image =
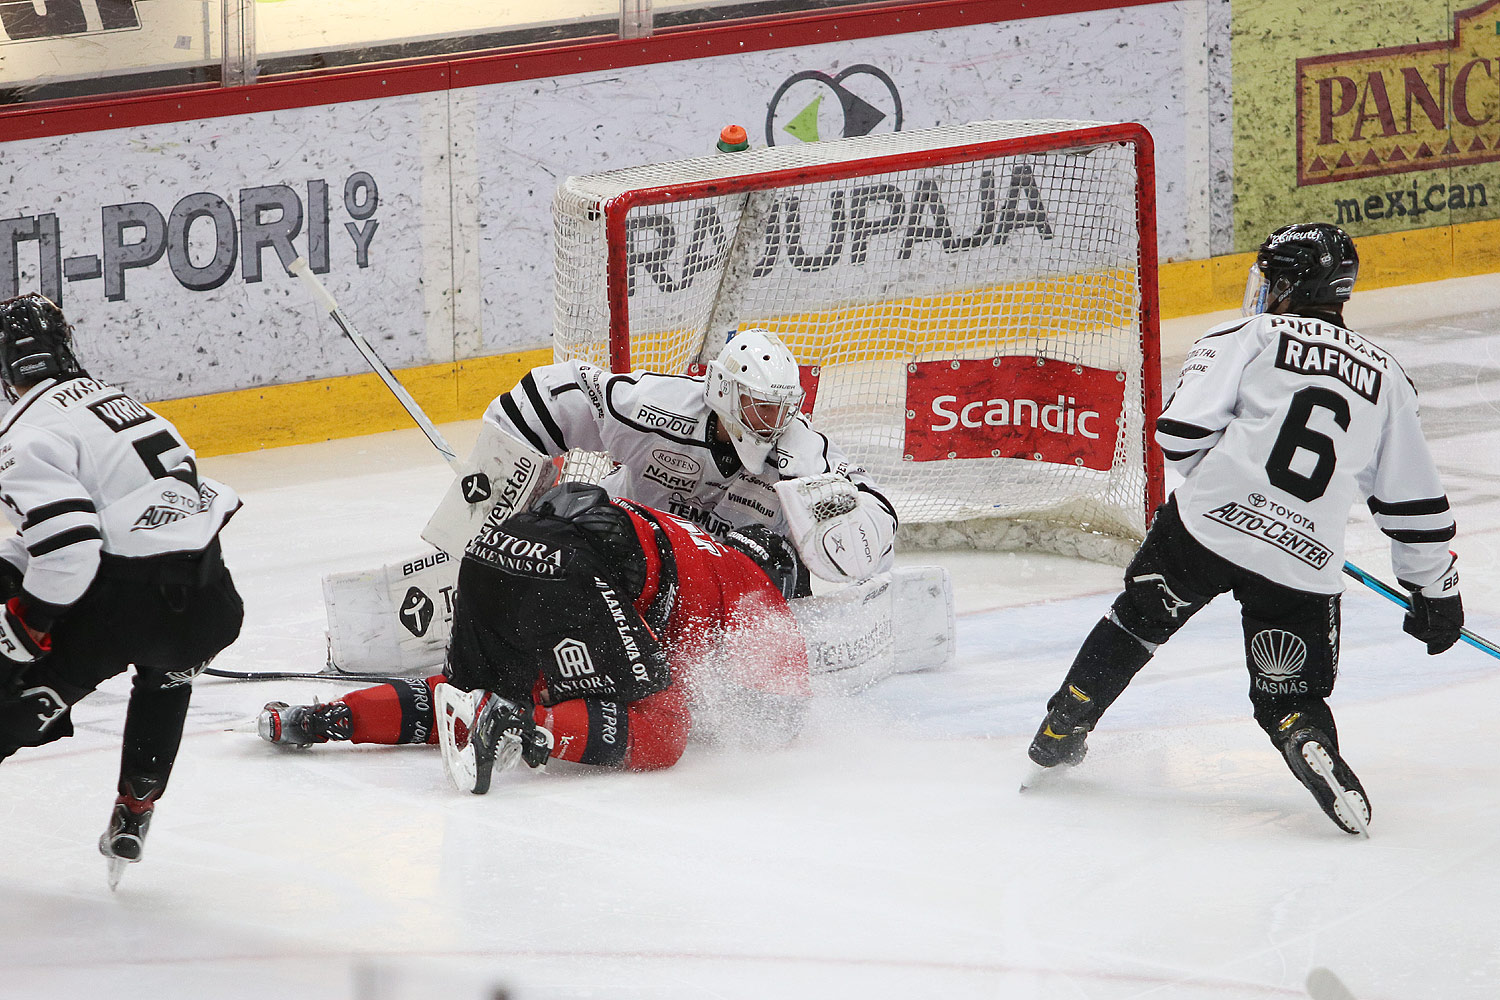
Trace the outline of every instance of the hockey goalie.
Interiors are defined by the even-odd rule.
[[[362,688],[331,703],[293,706],[272,701],[257,720],[260,737],[280,746],[303,747],[326,742],[441,744],[446,772],[459,790],[484,794],[495,771],[557,759],[600,766],[643,770],[671,767],[683,754],[693,722],[687,694],[717,685],[733,688],[745,713],[772,740],[795,735],[810,688],[806,645],[785,599],[796,578],[796,559],[779,536],[753,528],[730,534],[721,544],[693,524],[627,500],[611,498],[598,486],[569,482],[553,488],[523,512],[481,527],[461,561],[445,674]]]

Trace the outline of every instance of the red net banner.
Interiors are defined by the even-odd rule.
[[[1016,458],[1109,471],[1113,463],[1120,429],[1126,373],[1031,356],[1012,356],[983,359],[921,362],[907,364],[904,460],[917,462],[975,458]]]

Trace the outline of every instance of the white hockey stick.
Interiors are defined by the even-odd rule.
[[[459,463],[458,456],[410,394],[399,382],[363,336],[358,331],[323,284],[312,272],[304,258],[300,256],[289,265],[289,270],[305,284],[321,307],[325,310],[348,338],[449,464],[456,468]]]

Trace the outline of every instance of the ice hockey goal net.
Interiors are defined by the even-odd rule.
[[[805,368],[814,424],[865,466],[902,515],[899,544],[1045,548],[1116,560],[1144,533],[1147,514],[1161,499],[1161,460],[1146,438],[1160,407],[1153,166],[1151,136],[1138,124],[1034,121],[973,123],[852,139],[760,149],[567,178],[555,195],[555,356],[585,359],[618,372],[641,368],[681,373],[716,354],[732,333],[755,325],[779,333]]]

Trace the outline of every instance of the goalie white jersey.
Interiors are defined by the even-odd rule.
[[[194,454],[171,424],[115,386],[84,376],[59,381],[49,378],[29,390],[0,420],[0,500],[18,533],[0,541],[0,557],[23,573],[26,593],[58,608],[78,601],[95,577],[102,552],[126,558],[202,551],[241,504],[232,488],[197,475]]]
[[[483,418],[547,455],[557,456],[573,448],[607,453],[620,465],[602,483],[612,493],[691,521],[720,539],[733,528],[759,523],[785,535],[789,528],[775,486],[776,481],[834,472],[850,480],[889,524],[884,543],[894,534],[897,518],[889,502],[874,487],[863,469],[852,465],[840,449],[799,414],[781,434],[761,476],[744,470],[731,445],[714,441],[712,412],[705,399],[703,379],[646,372],[613,375],[584,362],[570,361],[534,368],[512,392],[497,397]]]
[[[1451,563],[1448,547],[1456,526],[1420,426],[1415,388],[1394,357],[1365,338],[1335,323],[1293,315],[1262,314],[1220,325],[1203,336],[1187,356],[1178,386],[1156,425],[1156,438],[1170,464],[1186,477],[1175,493],[1183,523],[1192,535],[1215,552],[1276,583],[1313,593],[1341,593],[1345,526],[1352,503],[1366,499],[1378,527],[1391,539],[1393,567],[1399,579],[1423,587],[1439,581]]]

